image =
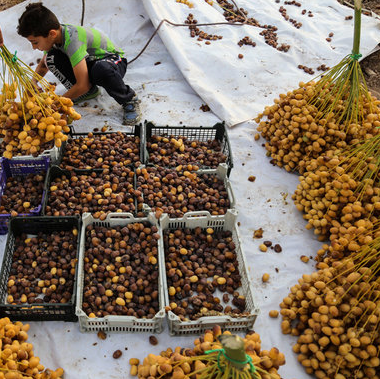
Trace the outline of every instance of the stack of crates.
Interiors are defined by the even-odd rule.
[[[81,162],[80,167],[65,167],[65,145],[59,151],[59,155],[52,157],[52,152],[48,152],[50,157],[43,156],[32,159],[3,159],[0,180],[0,189],[3,190],[8,176],[23,175],[42,169],[46,171],[44,190],[40,206],[29,213],[9,220],[10,214],[0,216],[0,232],[7,233],[9,224],[9,231],[0,278],[0,315],[22,320],[60,320],[71,321],[78,320],[80,332],[142,332],[159,333],[164,330],[164,321],[167,319],[170,334],[175,335],[199,334],[217,324],[227,331],[244,331],[252,329],[259,311],[254,300],[237,224],[236,202],[229,177],[233,166],[232,153],[227,131],[224,123],[218,123],[211,127],[157,126],[150,122],[146,122],[142,125],[136,125],[133,131],[124,135],[140,137],[140,166],[134,165],[133,170],[149,167],[156,167],[161,164],[151,159],[148,147],[152,137],[172,138],[177,139],[184,138],[188,141],[207,143],[211,141],[216,144],[225,158],[224,162],[215,167],[206,166],[195,160],[188,163],[198,167],[197,175],[215,175],[224,185],[228,198],[229,208],[225,214],[211,214],[205,210],[185,213],[182,217],[175,218],[164,212],[158,219],[146,202],[139,211],[136,201],[135,213],[111,213],[99,220],[89,213],[76,216],[44,216],[49,194],[51,181],[75,171],[78,175],[85,173],[101,172],[105,167],[88,167]],[[155,226],[159,232],[157,263],[158,277],[159,308],[156,315],[150,318],[111,314],[101,317],[91,317],[84,311],[83,304],[85,281],[86,237],[86,228],[97,226],[109,228],[125,227],[131,224],[143,222]],[[216,232],[227,231],[232,235],[241,282],[239,292],[245,300],[245,310],[241,315],[221,312],[207,314],[194,320],[179,317],[172,311],[168,289],[166,255],[163,237],[164,233],[179,230],[194,230],[195,228],[212,229]],[[75,269],[75,286],[71,300],[65,304],[45,303],[40,301],[36,303],[8,304],[8,279],[11,269],[16,238],[25,232],[33,239],[41,229],[48,232],[71,229],[78,229],[77,240],[77,255],[78,263]],[[86,138],[87,134],[72,132],[68,142]],[[91,133],[96,137],[107,138],[108,133]],[[179,168],[173,164],[163,168],[174,170]],[[136,170],[135,172],[135,190],[137,189]]]
[[[150,122],[145,122],[144,159],[145,165],[161,165],[152,160],[147,146],[152,136],[179,139],[184,137],[189,141],[204,142],[216,140],[226,158],[218,167],[211,167],[205,166],[196,161],[190,163],[199,167],[198,175],[204,174],[215,175],[223,181],[228,194],[230,208],[225,215],[211,215],[208,211],[190,212],[179,218],[170,218],[168,214],[163,214],[159,220],[162,233],[180,230],[200,228],[206,231],[209,227],[215,231],[230,231],[235,245],[235,253],[237,258],[241,281],[239,292],[245,299],[246,307],[245,312],[241,316],[228,314],[206,315],[195,320],[182,319],[171,310],[166,273],[167,269],[165,258],[168,254],[162,239],[159,246],[163,264],[162,270],[165,274],[164,291],[168,319],[169,333],[173,335],[181,335],[200,334],[216,325],[220,325],[222,329],[236,332],[251,330],[257,317],[259,310],[255,302],[248,274],[246,261],[241,245],[241,241],[237,225],[237,218],[236,203],[229,176],[233,167],[232,153],[227,131],[224,123],[218,123],[211,127],[163,126],[156,126]],[[175,164],[171,167],[166,167],[176,169]],[[145,209],[150,210],[147,206]]]

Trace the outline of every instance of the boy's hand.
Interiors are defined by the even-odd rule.
[[[37,74],[42,77],[44,77],[48,71],[48,69],[45,62],[45,56],[46,58],[45,54],[38,64],[35,70],[36,74]],[[38,80],[35,75],[34,77],[33,75],[32,83],[36,86],[37,89],[41,89],[40,88],[38,85]]]
[[[0,46],[1,48],[4,44],[4,42],[2,32],[0,27]]]
[[[37,92],[43,92],[43,90],[38,84],[38,82],[36,78],[33,78],[32,81],[31,81]]]
[[[82,59],[77,65],[73,67],[73,71],[76,79],[76,83],[62,96],[74,99],[84,94],[89,91],[91,87],[91,83],[90,83],[86,60]]]

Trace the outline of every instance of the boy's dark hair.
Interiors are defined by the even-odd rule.
[[[56,30],[60,28],[60,24],[57,18],[54,13],[44,6],[41,1],[36,3],[32,3],[26,6],[26,8],[24,12],[21,16],[18,21],[18,25],[17,30],[18,34],[24,37],[32,36],[39,37],[37,36],[47,37],[50,30]]]

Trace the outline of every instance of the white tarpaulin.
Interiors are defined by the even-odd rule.
[[[309,81],[312,77],[299,69],[298,65],[306,66],[314,69],[316,75],[320,73],[315,69],[322,64],[331,67],[336,64],[346,55],[350,53],[352,48],[353,20],[345,20],[346,16],[353,14],[353,10],[335,1],[328,0],[299,2],[303,6],[285,5],[286,14],[302,26],[298,29],[279,12],[279,8],[284,6],[284,1],[279,2],[263,0],[239,0],[237,4],[248,12],[247,17],[253,18],[261,25],[277,26],[278,47],[282,44],[290,45],[290,49],[286,52],[279,51],[269,46],[260,34],[264,28],[246,25],[242,26],[221,25],[211,26],[200,26],[199,29],[209,34],[219,35],[224,37],[208,44],[189,36],[189,29],[185,27],[177,27],[164,23],[160,29],[160,36],[177,65],[190,85],[209,106],[213,112],[230,126],[252,119],[277,95],[297,85],[300,80]],[[199,23],[212,23],[226,21],[223,15],[224,10],[216,1],[192,0],[193,8],[189,8],[186,4],[165,0],[143,0],[145,8],[156,28],[162,19],[166,19],[174,23],[183,24],[190,12]],[[379,43],[379,22],[373,18],[363,16],[361,51],[365,55]],[[247,35],[256,43],[255,47],[245,45],[241,47],[237,43]],[[244,58],[238,59],[239,54]],[[313,17],[309,17],[310,11]]]
[[[189,31],[185,28],[166,27],[161,31],[169,50],[156,36],[143,55],[129,67],[125,79],[139,94],[144,119],[152,121],[157,125],[178,125],[189,126],[212,125],[226,118],[231,124],[251,118],[281,92],[294,88],[300,80],[306,80],[311,77],[296,68],[298,64],[315,67],[322,63],[330,66],[351,50],[352,21],[343,21],[352,11],[339,5],[336,0],[303,1],[301,8],[286,7],[289,14],[303,9],[312,10],[314,18],[302,19],[304,26],[298,30],[282,21],[277,9],[284,2],[254,1],[238,1],[239,5],[247,10],[262,23],[276,23],[280,40],[292,45],[288,53],[281,54],[264,44],[255,27],[219,27],[216,34],[223,34],[224,38],[209,45],[199,44],[189,37]],[[271,319],[268,315],[269,310],[278,309],[278,305],[302,274],[313,272],[313,262],[305,264],[299,260],[301,255],[313,256],[320,246],[312,232],[304,229],[305,222],[290,199],[298,182],[298,177],[271,165],[262,146],[263,140],[254,141],[255,125],[247,122],[229,131],[234,161],[234,167],[230,177],[236,198],[243,250],[246,256],[253,291],[261,311],[253,328],[261,335],[263,350],[275,346],[286,355],[287,364],[279,369],[280,374],[287,379],[308,378],[291,349],[296,339],[281,334],[280,319]],[[81,334],[77,323],[53,322],[31,322],[29,336],[42,363],[51,369],[61,366],[66,370],[65,379],[85,379],[104,377],[111,379],[130,378],[128,360],[132,357],[144,358],[150,352],[157,354],[168,347],[191,346],[195,337],[170,337],[167,328],[158,336],[158,346],[149,345],[148,334],[112,334],[102,341],[94,334]],[[155,30],[149,16],[154,17],[156,23],[164,16],[182,23],[190,11],[200,22],[221,19],[220,11],[199,0],[194,2],[196,7],[191,10],[173,0],[145,2],[138,0],[86,1],[85,25],[96,27],[108,34],[114,42],[125,50],[129,59],[135,57]],[[83,118],[75,124],[77,131],[91,131],[107,122],[114,130],[127,130],[121,126],[121,109],[103,90],[101,95],[84,107],[77,107]],[[28,1],[0,13],[0,25],[4,34],[6,45],[27,63],[35,61],[42,53],[33,52],[29,43],[16,34],[17,21]],[[79,24],[81,17],[81,2],[77,0],[51,0],[43,2],[65,23]],[[362,53],[369,51],[377,42],[376,35],[380,36],[374,19],[363,18]],[[282,245],[282,253],[260,252],[258,246],[264,239]],[[246,46],[241,50],[236,42],[246,35],[251,35],[257,42],[256,48]],[[261,227],[264,231],[263,239],[252,239],[253,231]],[[215,112],[203,112],[198,108],[206,102]],[[118,360],[112,359],[112,353],[119,348],[124,353]],[[270,280],[263,285],[260,278],[264,272],[270,273]],[[331,45],[324,40],[330,32],[335,32]],[[5,246],[6,236],[1,236],[1,255]],[[256,176],[256,182],[247,181],[250,175]],[[239,52],[245,56],[243,60],[236,59]],[[63,94],[63,87],[58,85],[57,92]],[[54,77],[49,74],[48,79],[55,82]]]

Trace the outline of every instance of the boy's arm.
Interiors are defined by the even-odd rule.
[[[78,64],[73,67],[74,74],[76,79],[76,83],[62,96],[74,99],[86,93],[90,90],[91,84],[89,79],[89,75],[87,67],[86,59],[82,59]]]
[[[46,59],[46,55],[44,55],[41,59],[37,66],[35,70],[36,73],[42,77],[44,77],[48,71],[45,60]],[[32,81],[36,86],[38,82],[39,81],[35,78],[33,78]]]

